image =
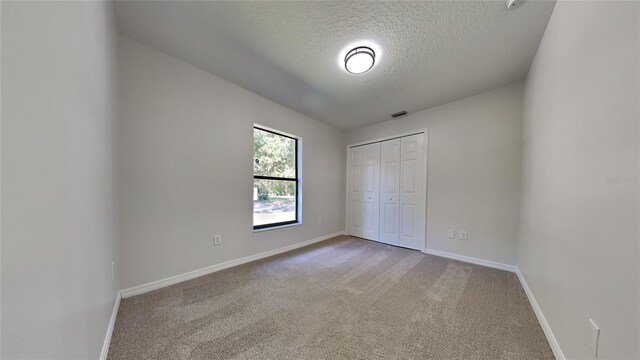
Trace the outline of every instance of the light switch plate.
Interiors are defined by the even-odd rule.
[[[448,229],[448,238],[452,238],[451,239],[455,238],[455,230],[453,229]]]

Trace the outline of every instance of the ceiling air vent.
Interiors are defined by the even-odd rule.
[[[397,118],[402,117],[408,114],[407,111],[403,110],[404,111],[401,111],[391,114],[392,119],[393,118]]]

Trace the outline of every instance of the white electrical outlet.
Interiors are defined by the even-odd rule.
[[[451,239],[455,238],[455,230],[453,229],[448,229],[448,238],[452,238]]]
[[[112,282],[115,278],[115,261],[112,261],[111,266],[111,274]]]
[[[600,329],[597,325],[593,320],[594,319],[589,319],[590,330],[588,338],[588,341],[593,353],[593,354],[596,359],[598,356],[598,345],[599,341]]]
[[[466,230],[460,230],[459,235],[460,233],[460,239],[463,240],[468,240],[468,234]]]
[[[218,234],[214,235],[214,240],[213,245],[221,245],[222,243],[222,236],[221,234]]]

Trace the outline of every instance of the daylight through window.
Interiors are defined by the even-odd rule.
[[[254,126],[254,177],[253,200],[253,229],[260,229],[297,223],[299,219],[298,212],[298,191],[299,187],[298,174],[298,139],[269,130]]]

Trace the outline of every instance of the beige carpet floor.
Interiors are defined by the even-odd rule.
[[[225,270],[121,301],[108,359],[463,359],[552,359],[553,355],[515,274],[460,262],[356,238],[342,236],[290,252]]]

